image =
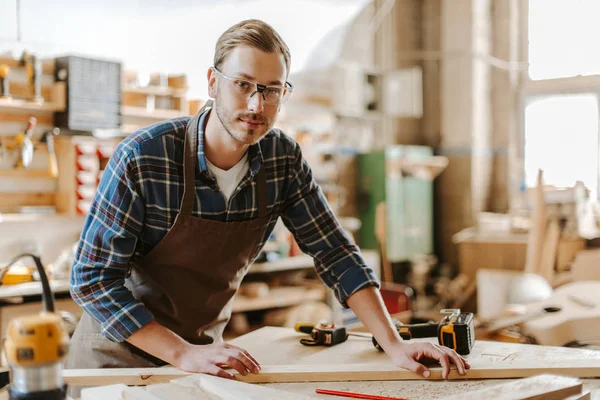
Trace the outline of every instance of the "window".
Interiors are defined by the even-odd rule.
[[[600,14],[600,1],[596,0],[530,0],[528,18],[530,75],[531,79],[546,79],[595,74],[600,73],[600,53],[597,49],[597,41],[600,36],[600,24],[597,19]]]
[[[591,192],[592,197],[597,191],[598,175],[598,98],[595,94],[579,94],[575,95],[549,96],[533,99],[525,107],[525,169],[527,186],[535,186],[538,168],[544,169],[544,183],[564,187],[572,187],[578,180],[582,181]]]
[[[521,169],[522,183],[529,187],[535,186],[538,168],[544,169],[544,184],[560,187],[571,187],[578,181],[582,181],[590,191],[591,198],[599,199],[599,144],[600,53],[596,49],[596,41],[600,34],[600,24],[595,20],[600,13],[600,0],[530,0],[522,3],[528,35],[522,35],[521,47],[525,50],[523,57],[528,57],[529,69],[522,72],[520,90],[521,98],[522,136],[523,144],[515,164]]]

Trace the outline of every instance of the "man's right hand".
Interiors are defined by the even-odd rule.
[[[231,379],[235,378],[223,369],[228,367],[236,370],[241,374],[246,376],[248,372],[257,373],[261,370],[259,363],[245,350],[223,342],[218,342],[207,345],[192,345],[167,328],[155,321],[151,321],[131,335],[127,340],[131,344],[156,357],[176,367],[188,372],[203,373]]]
[[[260,366],[256,359],[245,350],[235,346],[222,342],[219,342],[207,345],[189,345],[185,347],[176,361],[175,366],[187,372],[204,373],[234,380],[234,376],[222,369],[227,367],[232,368],[239,372],[240,374],[245,375],[249,372],[257,374],[260,370]]]

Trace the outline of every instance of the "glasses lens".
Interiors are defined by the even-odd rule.
[[[256,85],[250,82],[241,80],[234,80],[230,81],[234,91],[238,95],[242,96],[246,96],[256,91]]]
[[[280,103],[282,98],[282,94],[283,90],[279,88],[277,88],[267,87],[263,92],[264,99],[267,104],[275,105]]]

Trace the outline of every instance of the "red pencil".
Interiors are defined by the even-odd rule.
[[[316,388],[316,393],[323,394],[335,395],[345,397],[357,398],[373,400],[409,400],[405,398],[392,397],[373,395],[357,393],[332,390],[324,389],[320,389]]]

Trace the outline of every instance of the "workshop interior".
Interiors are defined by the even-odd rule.
[[[1,336],[0,399],[323,399],[363,398],[368,399],[600,399],[600,53],[592,42],[600,35],[600,2],[593,0],[102,0],[0,0],[0,332]],[[335,219],[379,281],[378,292],[397,332],[404,343],[425,342],[456,351],[472,365],[464,377],[454,371],[444,380],[438,363],[427,364],[433,374],[428,379],[396,366],[370,330],[319,276],[319,265],[280,217],[249,267],[229,304],[231,311],[222,340],[248,350],[264,366],[262,372],[229,380],[202,373],[190,373],[174,367],[70,369],[65,366],[70,353],[70,339],[85,312],[72,296],[73,269],[90,213],[97,212],[103,173],[111,173],[121,145],[149,126],[199,114],[211,101],[207,71],[212,67],[217,39],[230,25],[254,18],[273,26],[290,48],[291,60],[287,80],[293,90],[280,106],[274,126],[295,141]],[[269,82],[254,84],[263,101]],[[85,387],[75,396],[68,393],[71,386]]]

